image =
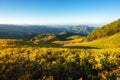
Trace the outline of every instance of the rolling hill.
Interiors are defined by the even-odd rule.
[[[93,48],[97,49],[96,48],[98,49],[101,48],[99,49],[104,48],[120,48],[120,33],[117,33],[111,36],[106,37],[95,40],[87,42],[78,43],[70,44],[64,44],[64,46],[70,46],[74,47],[75,46],[76,48],[76,45],[79,49],[79,46],[84,47],[86,47],[91,48],[89,47]]]
[[[87,36],[87,40],[90,41],[101,38],[108,36],[114,35],[115,34],[119,32],[120,32],[120,19],[116,21],[115,21],[100,28],[98,28],[94,30]]]
[[[82,39],[82,42],[67,44],[67,43],[63,45],[66,46],[70,47],[83,48],[90,48],[97,49],[101,48],[99,49],[104,48],[120,48],[120,19],[116,21],[115,21],[100,28],[98,28],[92,31],[86,38],[85,40],[85,37],[83,41]],[[78,39],[73,39],[76,40]]]

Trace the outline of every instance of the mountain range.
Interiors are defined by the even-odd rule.
[[[85,25],[77,25],[79,26],[74,26],[68,27],[67,31],[68,29],[68,32],[75,33],[83,35],[87,35],[95,29],[96,28],[91,26]]]
[[[20,39],[24,37],[27,37],[26,34],[31,33],[38,34],[49,33],[54,34],[58,34],[62,32],[66,31],[72,34],[86,35],[88,34],[96,28],[85,25],[74,26],[66,25],[60,25],[62,26],[58,25],[53,26],[55,25],[51,26],[52,25],[13,25],[1,24],[0,27],[0,38],[16,39]]]

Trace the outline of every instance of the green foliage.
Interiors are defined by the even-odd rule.
[[[101,38],[115,34],[119,32],[120,32],[120,19],[118,20],[113,22],[102,27],[103,28],[98,28],[93,31],[87,36],[87,40],[90,41],[100,38]]]

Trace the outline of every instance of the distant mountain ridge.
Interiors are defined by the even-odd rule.
[[[86,25],[80,25],[76,26],[72,26],[67,29],[69,32],[75,33],[83,35],[87,35],[96,28],[94,27],[93,27]]]
[[[42,26],[44,25],[41,26],[37,25],[26,25],[28,26],[24,25],[26,26],[22,25],[0,25],[0,38],[21,38],[25,35],[30,32],[39,34],[42,33],[49,33],[56,34],[61,32],[65,30],[66,29],[62,28],[58,27],[59,28],[55,27]]]
[[[20,39],[24,37],[28,37],[27,36],[26,34],[31,33],[29,32],[36,34],[41,34],[45,33],[58,34],[65,31],[75,34],[86,35],[94,29],[93,27],[85,26],[79,25],[81,26],[72,26],[72,27],[69,25],[57,25],[59,26],[55,25],[56,26],[52,25],[53,26],[49,25],[14,25],[0,24],[0,38],[6,38],[10,39],[8,38],[12,39],[10,38],[15,39]]]
[[[24,33],[29,32],[42,33],[47,33],[45,32],[50,33],[58,33],[63,31],[64,29],[65,28],[55,27],[51,27],[43,25],[24,25],[26,26],[22,25],[0,25],[0,31],[7,31],[5,30],[10,31],[15,31]]]

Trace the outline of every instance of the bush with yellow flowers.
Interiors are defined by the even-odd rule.
[[[116,50],[108,49],[104,49],[98,50],[92,49],[94,50],[76,49],[58,48],[48,48],[30,47],[21,47],[19,48],[6,48],[0,49],[0,80],[76,80],[80,79],[87,80],[117,80],[115,79],[119,78],[120,72],[120,49],[114,49]]]

